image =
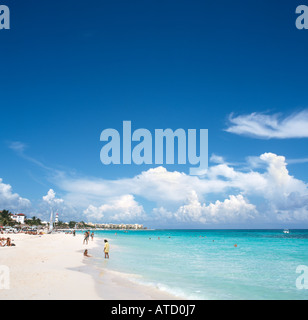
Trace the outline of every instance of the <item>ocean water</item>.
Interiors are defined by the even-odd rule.
[[[308,265],[308,230],[290,230],[290,234],[285,234],[280,230],[145,230],[127,231],[115,230],[111,231],[95,231],[95,237],[99,239],[100,247],[93,252],[95,263],[115,271],[129,274],[131,281],[155,287],[183,298],[192,299],[287,299],[308,300],[308,290],[296,288],[296,279],[301,275],[295,271],[299,265]],[[104,263],[103,242],[104,238],[108,239],[110,244],[110,259]]]

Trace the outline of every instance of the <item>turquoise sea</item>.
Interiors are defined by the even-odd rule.
[[[299,265],[308,265],[308,230],[290,230],[290,234],[284,234],[282,230],[139,230],[133,231],[111,230],[109,231],[95,231],[95,237],[99,239],[100,246],[92,252],[96,265],[103,265],[103,238],[108,239],[110,244],[110,259],[104,263],[104,267],[120,272],[129,274],[132,281],[155,287],[183,298],[194,299],[288,299],[308,300],[308,290],[296,288],[296,279],[301,275],[295,271]]]

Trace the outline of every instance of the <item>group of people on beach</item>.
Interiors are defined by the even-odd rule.
[[[0,238],[0,247],[4,247],[6,246],[8,247],[15,246],[15,244],[13,244],[11,238],[7,237],[9,238]]]
[[[91,235],[90,234],[90,231],[86,231],[84,234],[84,237],[83,244],[88,244],[89,240],[90,237],[91,236],[92,242],[94,238],[94,232],[91,233]],[[104,246],[105,259],[109,259],[109,244],[108,240],[105,239],[104,242],[105,243]],[[87,248],[84,252],[84,256],[88,257],[92,257],[88,254],[88,252]]]
[[[23,233],[30,235],[42,235],[45,234],[41,231],[26,231]]]

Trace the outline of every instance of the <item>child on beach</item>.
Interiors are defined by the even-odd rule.
[[[88,254],[88,252],[87,248],[84,252],[84,256],[88,257],[92,257]]]
[[[105,259],[108,258],[109,260],[109,244],[107,240],[105,238],[104,243],[105,241],[104,249],[105,255]]]

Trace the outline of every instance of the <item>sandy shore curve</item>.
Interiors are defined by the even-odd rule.
[[[7,300],[172,300],[178,298],[156,289],[133,283],[124,275],[107,269],[94,267],[89,258],[83,256],[84,249],[88,249],[91,255],[91,249],[97,248],[98,244],[97,239],[89,241],[88,245],[83,245],[83,235],[77,234],[74,238],[71,234],[59,233],[49,235],[45,234],[41,236],[36,235],[16,234],[8,235],[13,241],[16,246],[12,247],[0,247],[0,266],[8,266],[9,274],[9,289],[5,289],[0,285],[0,300]],[[7,235],[0,235],[5,238]]]

